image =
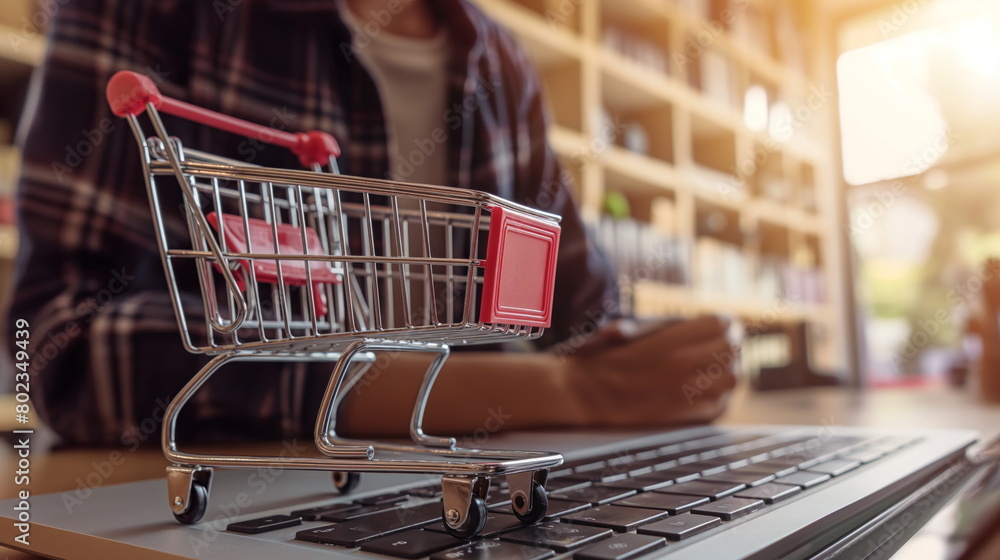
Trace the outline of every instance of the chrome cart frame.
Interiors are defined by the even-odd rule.
[[[559,234],[558,217],[479,192],[340,175],[335,161],[340,149],[330,135],[317,132],[293,134],[255,125],[162,96],[149,77],[122,71],[109,81],[107,93],[113,112],[127,120],[138,141],[158,244],[183,342],[187,351],[215,356],[175,397],[165,413],[162,447],[171,464],[167,469],[170,508],[179,522],[195,523],[205,514],[213,467],[332,470],[336,487],[346,492],[357,483],[359,471],[441,474],[444,525],[451,534],[465,539],[479,533],[486,521],[485,501],[492,476],[507,476],[514,514],[527,524],[543,518],[548,504],[544,488],[548,469],[563,462],[559,454],[527,451],[492,451],[459,448],[454,438],[429,435],[421,427],[430,391],[452,345],[536,338],[549,323]],[[315,445],[322,457],[235,456],[189,453],[177,448],[177,418],[186,403],[222,366],[240,360],[335,362],[315,426]],[[336,413],[346,393],[384,352],[421,352],[435,355],[418,392],[409,427],[412,444],[360,441],[337,435]],[[291,149],[310,171],[259,167],[186,148],[163,127],[161,111]],[[169,222],[178,191],[185,225]],[[156,134],[147,138],[138,119],[144,112]],[[200,293],[202,306],[192,312],[188,293]]]

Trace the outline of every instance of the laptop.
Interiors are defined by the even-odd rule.
[[[368,560],[372,559],[487,560],[624,560],[664,558],[682,560],[809,558],[887,558],[969,480],[975,466],[966,459],[967,448],[976,441],[976,433],[963,431],[916,431],[774,426],[705,426],[665,432],[527,433],[492,436],[489,448],[558,451],[566,461],[549,472],[547,516],[526,527],[512,513],[503,478],[491,480],[486,527],[472,540],[459,540],[445,532],[441,520],[440,479],[425,475],[363,474],[359,485],[347,495],[336,494],[329,473],[271,469],[215,470],[206,515],[195,525],[178,524],[168,507],[166,482],[162,479],[98,488],[83,501],[60,493],[31,497],[29,545],[17,541],[17,499],[0,502],[0,544],[53,558],[110,558],[244,560],[252,558]],[[312,442],[288,442],[303,449]]]

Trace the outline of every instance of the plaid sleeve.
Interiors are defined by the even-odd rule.
[[[186,80],[192,9],[187,2],[121,2],[98,0],[78,0],[62,6],[50,29],[50,50],[32,91],[38,102],[23,144],[24,162],[17,200],[20,248],[16,263],[14,290],[7,325],[20,318],[30,321],[33,395],[38,412],[66,441],[78,443],[130,443],[143,439],[158,440],[149,430],[160,422],[167,402],[206,360],[188,353],[182,347],[155,240],[136,142],[126,123],[109,112],[103,91],[108,79],[116,70],[133,69],[154,77],[166,94],[179,95]],[[196,404],[197,414],[182,426],[194,431],[202,418],[243,417],[246,427],[254,427],[246,409],[264,417],[276,407],[265,379],[252,376],[239,385],[249,390],[260,384],[261,400],[249,402],[239,399],[239,391],[207,392]]]
[[[573,178],[563,166],[546,138],[550,119],[537,72],[524,50],[502,29],[498,33],[496,50],[500,57],[504,83],[507,90],[516,93],[509,97],[512,152],[516,171],[515,198],[518,202],[560,215],[561,234],[556,279],[552,327],[546,330],[538,345],[544,348],[592,333],[610,319],[620,314],[613,269],[603,253],[588,235],[581,218],[579,207],[571,189]]]

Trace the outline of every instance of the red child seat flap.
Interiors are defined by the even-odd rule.
[[[273,224],[260,219],[246,218],[248,227],[244,228],[244,219],[239,215],[222,214],[221,231],[228,249],[233,252],[248,254],[307,255],[327,255],[317,232],[312,228],[305,228],[306,247],[303,251],[302,228],[289,224],[276,224],[278,247],[276,252],[274,243]],[[336,284],[342,281],[341,274],[330,269],[327,262],[316,260],[281,260],[281,281],[287,285],[305,285],[309,283],[306,264],[311,278],[314,304],[317,316],[322,317],[327,310],[323,284]],[[251,269],[257,282],[277,284],[279,280],[277,261],[264,259],[246,259],[242,262],[244,274]],[[218,213],[212,212],[205,217],[216,230],[220,230]],[[245,290],[246,279],[238,274],[236,279],[241,289]],[[247,228],[250,235],[249,246],[246,237]]]

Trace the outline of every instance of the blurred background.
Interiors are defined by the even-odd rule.
[[[995,330],[981,317],[997,317],[986,301],[992,276],[983,263],[1000,252],[1000,208],[996,186],[1000,176],[1000,66],[1000,4],[981,0],[475,0],[519,38],[540,69],[554,118],[548,136],[572,177],[590,229],[615,259],[623,283],[622,310],[642,316],[721,314],[736,318],[743,341],[742,369],[759,390],[818,385],[865,387],[936,384],[976,387],[977,365]],[[47,48],[44,31],[55,1],[4,0],[0,23],[0,293],[6,294],[17,243],[13,203],[18,170],[17,127],[33,109],[28,85]]]

